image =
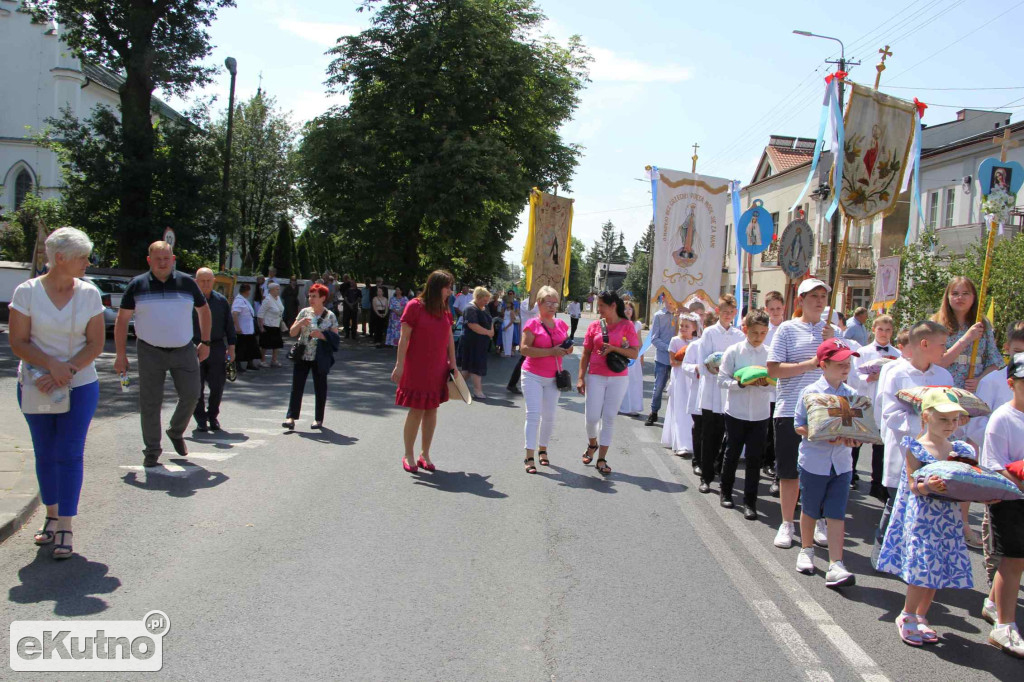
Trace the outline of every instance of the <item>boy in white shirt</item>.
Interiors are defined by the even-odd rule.
[[[744,493],[745,519],[757,520],[756,506],[762,454],[767,436],[770,417],[770,383],[765,377],[743,386],[734,376],[738,370],[752,366],[766,367],[768,351],[763,342],[768,333],[769,317],[765,311],[753,310],[746,315],[742,327],[747,339],[730,347],[724,353],[718,376],[718,383],[726,392],[724,418],[727,434],[727,450],[721,476],[720,506],[733,509],[732,492],[740,456],[746,447]]]
[[[770,415],[767,442],[762,460],[763,472],[772,482],[769,489],[770,494],[777,497],[779,493],[779,484],[775,464],[774,433],[774,419],[777,390],[773,383],[770,388]],[[776,331],[785,320],[785,299],[780,291],[771,291],[766,294],[764,308],[769,317],[769,327],[764,343],[766,349],[770,348]]]
[[[715,375],[719,372],[707,369],[703,364],[714,352],[723,352],[731,346],[744,340],[744,334],[732,324],[737,313],[736,299],[731,295],[725,294],[719,298],[719,321],[705,330],[702,335],[700,346],[700,405],[702,417],[701,480],[698,491],[703,494],[710,492],[710,484],[715,478],[715,460],[721,448],[725,432],[724,409],[724,395]]]
[[[894,330],[894,321],[890,315],[882,315],[875,318],[872,324],[873,340],[858,350],[860,357],[854,360],[854,368],[851,373],[849,383],[862,395],[870,397],[877,417],[878,412],[877,398],[881,368],[877,368],[872,373],[861,369],[868,363],[885,357],[896,361],[902,354],[890,343]],[[883,502],[888,498],[888,492],[882,484],[884,464],[884,448],[882,444],[873,444],[872,449],[870,495]],[[854,473],[850,489],[855,489],[858,480],[857,467],[860,451],[859,447],[853,450],[853,459]]]

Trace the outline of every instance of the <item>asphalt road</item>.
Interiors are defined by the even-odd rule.
[[[875,500],[854,494],[848,523],[847,566],[859,576],[857,586],[836,593],[825,588],[823,573],[808,578],[793,570],[797,550],[776,550],[771,544],[778,521],[777,499],[763,498],[759,522],[745,522],[741,510],[722,510],[715,495],[699,496],[689,465],[660,448],[660,430],[620,416],[607,480],[579,460],[585,445],[582,397],[563,393],[551,450],[552,466],[531,477],[522,468],[523,399],[503,391],[515,359],[493,358],[485,386],[492,399],[472,405],[444,404],[432,453],[438,472],[410,475],[400,468],[403,410],[394,407],[390,351],[344,347],[331,377],[326,431],[310,431],[312,388],[296,433],[281,431],[290,382],[289,368],[247,373],[227,389],[220,435],[192,434],[188,461],[164,454],[168,468],[143,471],[135,394],[122,395],[110,376],[111,357],[100,358],[107,383],[87,447],[85,480],[72,560],[58,564],[30,541],[43,516],[0,546],[0,580],[8,598],[0,606],[0,621],[57,619],[134,620],[157,608],[171,619],[160,679],[555,680],[1021,680],[1024,665],[985,645],[988,626],[979,618],[982,590],[940,592],[930,618],[944,639],[939,645],[916,651],[899,642],[893,620],[903,602],[900,580],[871,572],[869,535],[879,513]],[[4,346],[0,382],[11,397],[14,367]],[[141,674],[65,673],[60,678],[138,679]],[[15,673],[4,665],[3,678],[53,679],[53,675]],[[981,556],[975,553],[976,584],[984,585]],[[8,637],[1,637],[0,656],[8,660]]]

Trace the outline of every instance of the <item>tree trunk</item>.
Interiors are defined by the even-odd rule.
[[[127,71],[125,84],[120,87],[121,121],[123,140],[123,160],[120,170],[120,203],[118,225],[118,265],[123,268],[144,268],[146,252],[144,246],[161,238],[163,231],[161,226],[153,224],[151,215],[153,180],[154,134],[151,117],[151,97],[154,89],[150,75],[149,50],[137,49],[132,54]]]

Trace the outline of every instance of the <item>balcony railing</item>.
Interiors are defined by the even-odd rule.
[[[862,244],[848,244],[843,270],[846,272],[858,272],[871,273],[874,269],[874,254],[871,246]],[[821,242],[818,246],[818,270],[828,270],[830,258],[830,244]],[[841,250],[841,243],[837,248],[837,259]]]

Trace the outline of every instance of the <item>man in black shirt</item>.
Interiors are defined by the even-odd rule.
[[[349,287],[343,291],[343,315],[344,337],[352,339],[356,339],[358,318],[362,295],[361,291],[355,282],[351,281]]]
[[[211,430],[216,431],[221,429],[218,418],[223,391],[226,381],[227,364],[235,355],[236,334],[228,301],[222,294],[213,290],[215,279],[213,271],[208,268],[201,268],[196,272],[195,280],[201,291],[207,298],[211,316],[210,353],[207,359],[200,364],[200,376],[201,380],[200,395],[193,414],[199,431]],[[198,314],[193,312],[193,342],[197,344],[201,341]],[[209,384],[209,402],[204,401],[205,386]]]

